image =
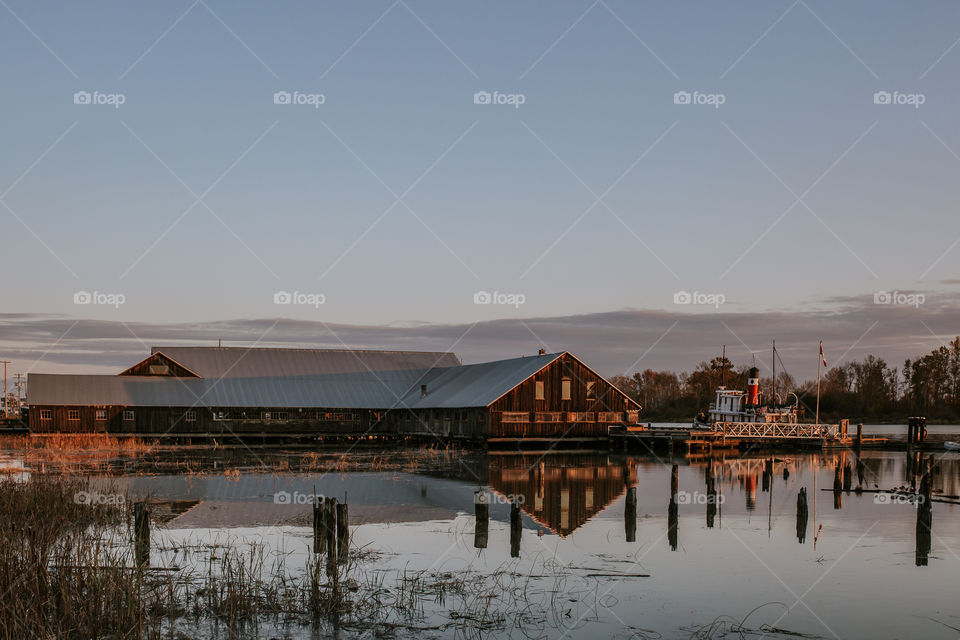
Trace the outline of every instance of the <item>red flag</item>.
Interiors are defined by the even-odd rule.
[[[822,361],[824,368],[828,368],[827,362],[825,358],[822,346],[822,342],[820,345],[820,357]]]

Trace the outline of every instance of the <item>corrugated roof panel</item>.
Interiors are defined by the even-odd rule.
[[[362,372],[405,370],[458,366],[462,363],[454,353],[443,352],[387,351],[334,349],[304,349],[270,348],[156,346],[151,348],[151,353],[161,352],[190,370],[205,378],[234,377],[265,377],[299,375],[319,375]]]
[[[28,405],[204,406],[215,407],[311,407],[384,409],[405,407],[415,409],[471,407],[485,407],[562,355],[558,353],[477,364],[432,368],[362,371],[321,375],[298,375],[207,378],[180,378],[136,376],[28,374]],[[420,398],[420,384],[427,384],[428,396]]]

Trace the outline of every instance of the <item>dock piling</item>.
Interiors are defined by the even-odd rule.
[[[625,506],[625,528],[626,542],[630,543],[636,541],[637,514],[637,492],[636,487],[627,487]]]
[[[510,533],[511,557],[518,558],[520,555],[520,545],[522,529],[522,523],[520,507],[517,499],[513,499],[511,503],[510,522]]]
[[[150,512],[148,504],[144,501],[134,503],[135,557],[136,562],[138,567],[150,566]]]
[[[489,506],[488,495],[484,490],[479,490],[474,493],[475,513],[475,530],[474,547],[478,549],[483,549],[487,548],[488,541],[489,521]]]
[[[348,504],[345,502],[336,505],[336,519],[337,529],[336,533],[337,545],[337,555],[338,561],[342,562],[347,559],[349,550],[349,534],[348,511]]]

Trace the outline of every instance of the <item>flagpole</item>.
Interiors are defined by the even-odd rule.
[[[821,366],[823,360],[822,339],[820,343],[818,362],[817,383],[817,394],[816,405],[815,424],[819,427],[819,412],[820,392],[820,388]]]

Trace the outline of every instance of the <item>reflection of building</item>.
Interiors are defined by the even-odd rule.
[[[562,352],[465,365],[452,353],[311,349],[188,347],[155,347],[148,357],[117,375],[71,375],[29,374],[30,429],[35,432],[53,432],[215,436],[250,435],[332,435],[400,434],[406,436],[522,439],[532,437],[588,436],[605,437],[609,426],[638,422],[639,405],[570,353]]]
[[[490,456],[489,482],[492,489],[505,496],[517,497],[521,502],[521,509],[535,521],[553,532],[563,536],[569,535],[623,494],[626,488],[636,483],[636,466],[626,461],[613,461],[601,456],[551,454],[548,458],[533,456]]]

